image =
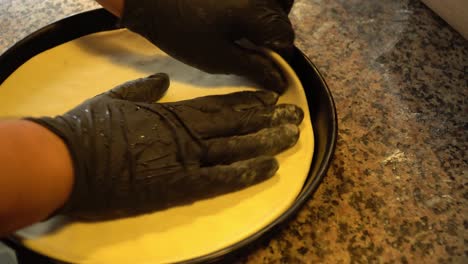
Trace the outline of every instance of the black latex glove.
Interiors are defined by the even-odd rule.
[[[273,62],[260,53],[242,48],[235,42],[239,40],[246,39],[259,46],[267,47],[276,51],[287,58],[292,54],[294,34],[288,15],[294,1],[290,0],[125,0],[125,5],[122,20],[123,25],[146,38],[168,54],[185,63],[210,73],[235,74],[248,77],[266,88],[282,93],[286,87],[286,81]]]
[[[126,83],[86,101],[60,117],[27,118],[42,125],[62,138],[68,147],[73,160],[75,181],[71,196],[61,212],[67,214],[90,219],[95,219],[134,215],[188,203],[246,187],[264,180],[274,175],[278,168],[274,155],[294,145],[299,137],[298,124],[302,121],[303,111],[294,105],[275,105],[278,97],[275,93],[267,91],[242,92],[219,96],[210,96],[170,103],[154,103],[168,88],[169,80],[166,74],[158,74]]]

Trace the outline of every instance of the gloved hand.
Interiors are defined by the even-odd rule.
[[[242,48],[235,42],[239,40],[246,39],[257,45],[274,50],[288,59],[292,54],[294,32],[288,18],[288,14],[293,4],[294,0],[125,0],[122,24],[131,30],[143,36],[171,56],[187,64],[198,68],[209,73],[234,74],[245,76],[265,87],[281,93],[286,89],[286,82],[281,73],[272,61],[260,53]]]
[[[302,121],[303,111],[294,105],[276,105],[278,96],[271,91],[241,92],[226,95],[210,96],[170,103],[153,103],[165,93],[169,85],[168,75],[160,73],[149,77],[129,82],[86,101],[60,117],[27,118],[44,126],[62,138],[68,147],[74,166],[74,185],[70,198],[60,213],[88,219],[101,219],[139,214],[183,204],[244,188],[273,176],[278,168],[274,155],[294,145],[299,137],[298,124]]]

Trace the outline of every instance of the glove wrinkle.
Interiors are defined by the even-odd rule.
[[[247,77],[267,89],[276,91],[283,92],[287,85],[285,78],[272,60],[268,58],[253,54],[238,47],[235,42],[240,39],[249,39],[258,45],[272,49],[289,59],[294,42],[294,31],[287,14],[294,1],[262,0],[225,0],[221,1],[199,0],[126,0],[124,11],[122,17],[122,24],[132,31],[141,35],[171,56],[189,65],[209,73],[220,74],[234,74]]]
[[[190,157],[189,150],[186,150],[189,145],[185,140],[186,136],[184,135],[189,135],[193,141],[197,144],[199,148],[203,149],[204,148],[203,144],[200,139],[200,137],[196,135],[194,131],[188,127],[176,112],[170,106],[162,104],[156,105],[152,105],[151,107],[141,104],[137,104],[142,108],[153,113],[158,115],[166,124],[172,131],[175,136],[176,144],[178,150],[177,153],[177,160],[181,162],[186,170],[191,162]],[[179,129],[182,127],[184,129]]]
[[[125,158],[124,163],[125,161],[128,165],[128,170],[127,168],[129,180],[128,178],[128,180],[130,189],[130,192],[135,192],[135,172],[136,168],[134,158],[130,149],[131,144],[125,131],[129,131],[129,127],[128,129],[127,124],[128,123],[126,119],[125,114],[122,109],[123,108],[118,108],[121,118],[119,123],[120,125],[120,129],[125,132],[123,132],[123,137],[125,149]]]
[[[272,155],[285,149],[295,143],[299,134],[296,123],[300,123],[301,111],[298,107],[290,105],[275,107],[277,96],[271,92],[245,92],[196,98],[172,103],[146,103],[139,100],[148,101],[154,94],[147,91],[164,91],[169,83],[163,80],[150,87],[144,78],[117,87],[113,90],[91,98],[63,115],[54,117],[26,118],[43,126],[60,137],[67,146],[73,162],[74,184],[69,199],[56,214],[65,214],[92,221],[132,216],[192,203],[198,200],[237,190],[272,177],[278,168],[277,162]],[[275,125],[290,124],[282,127],[271,128],[273,120]],[[253,106],[244,110],[239,109]]]
[[[112,119],[113,118],[112,111],[109,105],[106,105],[105,113],[107,117],[106,121],[106,128],[105,130],[108,134],[108,140],[104,143],[104,147],[107,151],[105,153],[106,160],[104,161],[105,167],[104,171],[104,175],[111,175],[111,177],[104,177],[105,182],[104,185],[109,186],[106,192],[106,196],[109,197],[113,196],[114,192],[115,192],[114,187],[114,182],[113,178],[114,173],[112,171],[112,157],[113,151],[111,139],[113,138]],[[106,210],[111,208],[111,200],[106,198],[105,206]]]

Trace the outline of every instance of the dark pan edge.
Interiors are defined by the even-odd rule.
[[[36,55],[56,46],[88,34],[106,30],[117,29],[118,20],[111,14],[103,9],[98,9],[71,16],[53,23],[34,32],[18,42],[5,51],[0,57],[0,67],[4,68],[4,65],[9,65],[9,69],[3,69],[0,72],[0,85],[5,80],[18,68],[24,63]]]
[[[332,160],[336,144],[338,127],[336,109],[332,95],[324,79],[316,67],[303,52],[296,48],[291,65],[296,72],[304,87],[310,109],[318,109],[310,111],[311,119],[314,128],[315,146],[313,159],[306,183],[293,205],[278,218],[255,234],[235,244],[204,256],[181,262],[186,263],[215,262],[228,259],[234,259],[242,253],[251,250],[254,241],[267,239],[267,235],[273,233],[279,227],[298,212],[300,208],[313,194],[326,174]],[[11,47],[0,56],[0,66],[9,65],[8,69],[0,71],[0,84],[19,67],[29,59],[42,52],[61,44],[88,34],[119,28],[118,19],[103,9],[96,9],[65,18],[49,25],[31,34]],[[311,75],[311,70],[316,74]],[[12,242],[17,241],[12,237]]]

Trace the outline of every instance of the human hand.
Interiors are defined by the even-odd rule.
[[[187,64],[198,68],[209,73],[226,74],[235,74],[247,77],[265,87],[281,93],[286,89],[286,81],[273,61],[259,52],[243,48],[235,43],[241,40],[248,40],[259,46],[272,49],[287,59],[291,56],[293,47],[294,33],[288,15],[294,1],[290,0],[225,0],[221,1],[199,0],[126,0],[122,20],[124,26],[146,38],[171,56]]]
[[[295,144],[299,136],[298,124],[303,120],[303,111],[295,105],[275,105],[279,97],[272,91],[241,92],[224,95],[209,96],[171,103],[155,103],[169,87],[168,75],[160,73],[152,76],[125,83],[107,92],[90,99],[63,115],[52,118],[27,118],[44,126],[62,138],[68,147],[74,163],[74,185],[71,196],[61,212],[87,219],[100,219],[134,215],[179,205],[237,190],[258,183],[274,175],[279,165],[273,156]]]

